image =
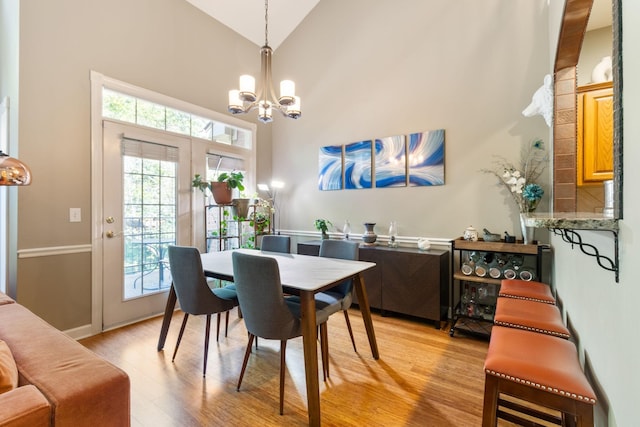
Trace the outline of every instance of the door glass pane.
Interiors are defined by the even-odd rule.
[[[176,243],[177,227],[176,217],[177,213],[177,180],[176,175],[177,163],[124,155],[123,160],[124,201],[123,205],[124,278],[124,296],[125,300],[169,289],[171,282],[167,252],[168,246]]]

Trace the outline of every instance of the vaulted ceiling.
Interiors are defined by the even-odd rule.
[[[265,41],[265,0],[185,0],[259,46],[263,46]],[[268,5],[268,37],[269,45],[274,50],[288,37],[316,5],[320,0],[271,0]]]
[[[259,46],[264,45],[265,39],[265,0],[185,0]],[[268,38],[269,44],[274,51],[297,27],[321,0],[271,0],[268,5],[269,12],[268,17]],[[596,29],[611,25],[611,0],[595,0],[590,16],[588,30]]]

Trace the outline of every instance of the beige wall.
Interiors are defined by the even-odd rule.
[[[286,72],[294,78],[303,97],[303,117],[297,122],[278,120],[273,125],[273,172],[287,184],[281,200],[287,205],[280,212],[283,230],[312,230],[314,218],[327,218],[339,227],[349,218],[354,233],[363,233],[363,222],[377,222],[377,234],[386,234],[391,220],[398,222],[400,236],[421,236],[437,238],[454,238],[471,224],[477,228],[519,234],[518,211],[514,202],[492,175],[481,173],[480,169],[490,167],[493,155],[502,155],[518,163],[521,145],[536,137],[548,138],[549,130],[541,117],[525,118],[521,114],[550,68],[546,2],[536,1],[467,0],[452,2],[423,1],[381,2],[323,0],[278,51],[287,61],[276,63],[278,73]],[[318,150],[323,145],[338,145],[365,139],[417,132],[445,128],[446,149],[445,186],[329,191],[317,190]]]
[[[116,0],[107,2],[95,0],[32,0],[20,3],[20,158],[32,167],[34,178],[31,186],[19,190],[19,208],[20,212],[18,250],[37,249],[62,246],[91,244],[90,70],[95,70],[107,76],[220,112],[226,112],[227,91],[236,85],[239,74],[247,72],[257,75],[259,68],[259,48],[182,0]],[[91,282],[90,257],[76,254],[22,259],[18,260],[18,300],[62,330],[90,324],[91,320]],[[265,161],[259,165],[259,173],[270,176],[270,127],[258,126],[258,156]],[[83,222],[70,224],[68,217],[70,207],[81,207]]]

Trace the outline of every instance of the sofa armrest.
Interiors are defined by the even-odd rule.
[[[36,387],[32,385],[25,385],[4,393],[0,394],[0,426],[7,427],[50,426],[51,422],[51,407],[48,401]]]

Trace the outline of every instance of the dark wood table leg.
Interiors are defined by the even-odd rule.
[[[363,277],[359,274],[354,277],[354,286],[358,300],[358,304],[360,309],[367,333],[372,353],[374,359],[379,360],[379,353],[372,320],[370,308]]]
[[[308,412],[309,426],[321,426],[318,370],[317,349],[317,342],[315,303],[314,294],[311,292],[300,292],[301,308],[301,316],[305,369],[308,406]]]
[[[176,304],[177,298],[173,284],[172,284],[170,288],[166,305],[164,315],[157,347],[158,352],[162,350],[164,346],[171,321],[174,309]]]

